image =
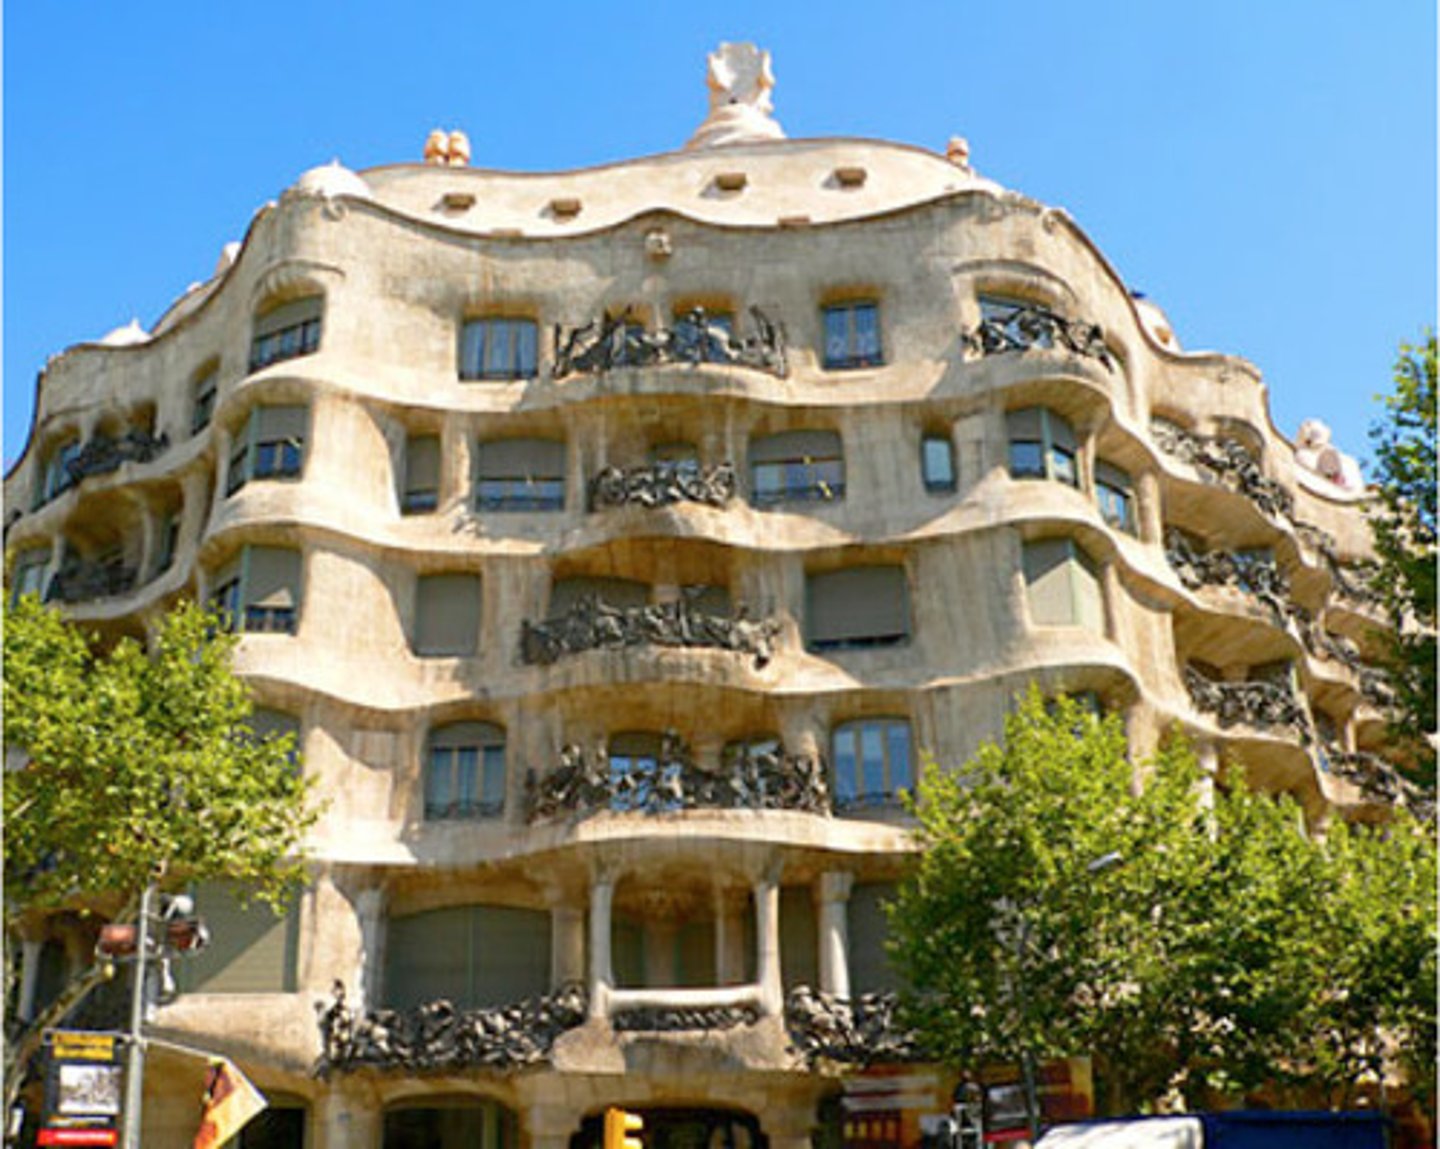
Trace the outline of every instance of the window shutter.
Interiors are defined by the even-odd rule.
[[[808,585],[807,628],[811,645],[839,644],[904,638],[909,634],[907,596],[904,569],[897,565],[877,565],[844,569],[810,576]]]
[[[431,748],[443,749],[465,747],[503,746],[505,742],[505,732],[503,728],[493,724],[481,722],[460,722],[435,728],[430,734],[428,743]]]
[[[470,950],[471,931],[469,907],[452,907],[390,918],[386,952],[388,957],[385,984],[387,1003],[393,1008],[405,1009],[446,997],[459,1008],[470,1008],[471,955]]]
[[[405,450],[405,492],[436,491],[439,487],[440,469],[440,441],[438,436],[432,435],[408,437]]]
[[[308,418],[308,408],[303,405],[287,406],[262,406],[255,409],[253,441],[291,440],[301,444],[305,441]]]
[[[273,308],[256,318],[254,325],[254,334],[257,338],[298,325],[309,320],[321,318],[323,309],[323,296],[315,295],[291,301]]]
[[[838,433],[826,430],[804,430],[787,432],[757,438],[750,441],[749,456],[751,464],[803,459],[837,459],[842,457],[842,443]]]
[[[293,992],[296,988],[296,962],[298,938],[298,905],[294,902],[284,915],[277,915],[263,902],[256,899],[243,908],[233,887],[220,883],[201,885],[194,895],[198,912],[211,930],[211,943],[196,955],[176,963],[178,980],[186,991],[213,993],[270,993]]]
[[[675,960],[676,984],[681,987],[710,988],[717,984],[715,961],[715,931],[713,919],[682,922],[678,928],[675,943]]]
[[[1041,417],[1041,408],[1032,407],[1008,412],[1006,417],[1008,438],[1012,441],[1043,441],[1043,435]]]
[[[473,1007],[508,1005],[544,994],[550,988],[551,938],[549,914],[543,911],[499,906],[471,906],[470,940],[472,963],[469,999]]]
[[[1102,483],[1129,493],[1132,489],[1131,480],[1129,474],[1123,470],[1107,462],[1097,460],[1095,464],[1095,478],[1097,483]]]
[[[1048,426],[1051,445],[1057,446],[1072,453],[1076,450],[1076,441],[1073,429],[1068,421],[1053,411],[1045,409],[1044,413]]]
[[[301,568],[301,556],[299,551],[288,548],[261,546],[246,547],[245,605],[278,608],[293,608],[298,605]]]
[[[864,883],[854,885],[847,907],[850,948],[851,995],[897,989],[900,981],[885,952],[884,943],[888,933],[888,921],[881,902],[893,900],[896,890],[891,883]]]
[[[1049,539],[1024,544],[1023,563],[1031,621],[1037,625],[1072,625],[1076,623],[1075,604],[1072,596],[1070,572],[1072,545],[1069,539]]]
[[[416,595],[414,648],[418,655],[468,655],[476,652],[481,614],[481,584],[479,576],[470,574],[439,574],[418,577]]]
[[[477,477],[483,479],[532,478],[557,478],[565,476],[565,442],[556,440],[522,438],[485,441],[479,444],[477,470]]]
[[[300,732],[300,720],[295,716],[282,711],[264,707],[257,707],[252,712],[248,724],[252,732],[261,739],[288,734],[295,734],[298,748]]]
[[[801,985],[819,988],[818,961],[818,927],[812,891],[808,886],[782,886],[779,900],[780,947],[783,985],[788,990]]]

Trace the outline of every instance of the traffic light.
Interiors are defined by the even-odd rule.
[[[605,1110],[604,1119],[603,1149],[643,1149],[643,1143],[638,1134],[642,1133],[644,1128],[643,1116],[615,1107],[610,1107]]]

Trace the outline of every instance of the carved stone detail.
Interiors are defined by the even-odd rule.
[[[1223,729],[1241,723],[1264,729],[1289,728],[1307,745],[1313,737],[1309,715],[1293,690],[1268,681],[1215,682],[1188,665],[1184,669],[1184,682],[1197,709],[1214,714]]]
[[[792,1047],[810,1065],[823,1061],[863,1066],[879,1063],[923,1061],[918,1032],[902,1029],[897,1018],[898,997],[892,993],[871,993],[849,1000],[801,986],[792,990],[786,1002],[785,1019]]]
[[[733,747],[718,771],[706,770],[695,764],[688,748],[674,732],[666,732],[654,766],[616,774],[603,750],[590,754],[572,743],[563,749],[558,767],[542,777],[527,776],[529,816],[532,821],[571,814],[582,815],[604,810],[653,814],[692,809],[779,809],[825,814],[829,807],[829,791],[824,762],[819,757],[784,753],[747,754]]]
[[[701,588],[683,588],[680,597],[672,602],[630,607],[614,607],[593,594],[584,597],[563,615],[537,623],[522,621],[520,657],[523,664],[549,666],[560,658],[593,649],[620,649],[645,645],[729,650],[750,655],[757,670],[765,668],[773,656],[781,625],[777,618],[752,620],[744,608],[731,617],[708,613],[693,606]]]
[[[1004,353],[1054,348],[1095,359],[1112,372],[1115,367],[1113,356],[1104,342],[1103,331],[1099,325],[1080,320],[1068,319],[1038,305],[1017,304],[1005,314],[984,318],[974,330],[961,330],[961,342],[966,351],[978,357]]]
[[[503,1073],[548,1061],[555,1040],[563,1033],[584,1023],[588,996],[579,984],[566,985],[555,993],[508,1006],[461,1011],[444,998],[404,1011],[382,1009],[361,1011],[348,1007],[343,983],[335,981],[330,1002],[315,1003],[322,1050],[316,1071],[318,1076],[368,1067],[407,1072],[483,1069]]]
[[[758,306],[749,308],[754,333],[742,339],[735,338],[723,325],[709,322],[703,309],[695,309],[670,327],[651,332],[637,326],[629,312],[605,318],[568,330],[557,324],[554,329],[554,377],[558,379],[574,373],[601,374],[617,368],[641,368],[669,364],[712,364],[746,367],[782,377],[789,375],[784,326],[770,319]]]
[[[590,483],[589,498],[591,510],[598,510],[632,504],[648,508],[667,506],[687,500],[720,509],[736,497],[738,485],[736,471],[731,463],[726,462],[704,470],[664,463],[626,469],[610,466],[597,473]]]

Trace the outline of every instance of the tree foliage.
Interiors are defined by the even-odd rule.
[[[304,879],[301,839],[316,815],[293,753],[293,736],[259,738],[251,731],[251,692],[230,670],[235,639],[195,605],[183,605],[162,620],[148,648],[129,638],[101,650],[94,639],[27,595],[6,614],[3,650],[6,759],[16,754],[24,764],[6,771],[3,793],[5,936],[12,940],[22,921],[61,908],[110,912],[133,903],[140,890],[159,872],[172,884],[222,878],[235,881],[279,906]],[[93,977],[93,971],[61,997],[70,1001]],[[7,1052],[7,1085],[14,1087],[14,1066]]]
[[[909,1013],[941,1058],[963,1066],[1018,1058],[1026,1048],[1037,1056],[1093,1055],[1110,1110],[1132,1111],[1176,1088],[1197,1105],[1219,1092],[1237,1095],[1265,1086],[1304,1084],[1340,1100],[1361,1074],[1377,1065],[1379,1031],[1434,1074],[1434,841],[1403,813],[1385,834],[1337,826],[1323,839],[1306,835],[1298,806],[1249,791],[1235,771],[1211,801],[1202,800],[1204,780],[1189,748],[1177,739],[1136,770],[1129,761],[1119,719],[1095,720],[1065,699],[1051,709],[1033,692],[1007,722],[1004,746],[987,745],[960,770],[926,769],[916,804],[921,860],[892,908],[892,948],[911,988]]]
[[[1385,637],[1399,696],[1401,719],[1395,724],[1399,735],[1413,738],[1416,731],[1433,736],[1437,730],[1436,561],[1437,522],[1436,399],[1437,347],[1433,333],[1421,346],[1402,345],[1394,369],[1392,393],[1382,398],[1387,414],[1370,429],[1376,457],[1373,480],[1380,502],[1370,521],[1380,565],[1376,583],[1391,617],[1392,628]],[[1426,765],[1419,780],[1434,791],[1434,750],[1426,748],[1420,756]]]

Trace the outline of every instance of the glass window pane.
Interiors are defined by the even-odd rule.
[[[855,750],[856,734],[854,727],[840,729],[835,735],[833,751],[834,752],[835,794],[837,805],[844,806],[853,802],[857,792],[857,775]]]
[[[910,732],[908,724],[903,722],[887,722],[886,731],[890,789],[892,792],[911,789],[913,785],[910,751]]]
[[[927,437],[923,442],[923,476],[925,484],[932,488],[954,488],[955,479],[952,448],[949,440],[937,437]]]
[[[880,723],[864,723],[860,729],[863,781],[862,792],[867,795],[880,795],[886,793],[883,730]]]
[[[1010,475],[1016,478],[1045,477],[1044,457],[1041,444],[1033,441],[1012,441],[1010,445]]]
[[[453,760],[451,751],[442,749],[436,749],[431,751],[426,781],[426,791],[425,800],[427,816],[443,816],[453,802],[452,778]]]
[[[1073,486],[1079,486],[1074,454],[1056,445],[1051,452],[1051,457],[1054,480]]]
[[[503,807],[505,796],[505,750],[503,746],[486,746],[483,751],[483,788],[481,799],[487,810],[498,810]]]
[[[485,375],[494,378],[508,377],[511,373],[511,325],[504,320],[490,321],[485,352]]]
[[[472,321],[465,324],[462,331],[461,362],[461,377],[471,379],[480,377],[484,352],[486,324],[482,321]]]
[[[849,357],[850,317],[848,309],[838,308],[830,308],[824,312],[825,340],[825,351],[824,356],[827,363],[837,363],[846,361]]]
[[[514,337],[515,345],[515,374],[519,377],[533,377],[537,372],[538,367],[537,334],[537,326],[535,322],[528,320],[517,321]]]
[[[878,363],[880,358],[880,336],[878,322],[878,308],[872,304],[857,305],[853,310],[855,322],[855,336],[854,359],[868,363]]]
[[[478,752],[476,747],[462,747],[455,752],[457,771],[458,801],[463,811],[471,811],[478,798],[479,779],[478,774]]]

